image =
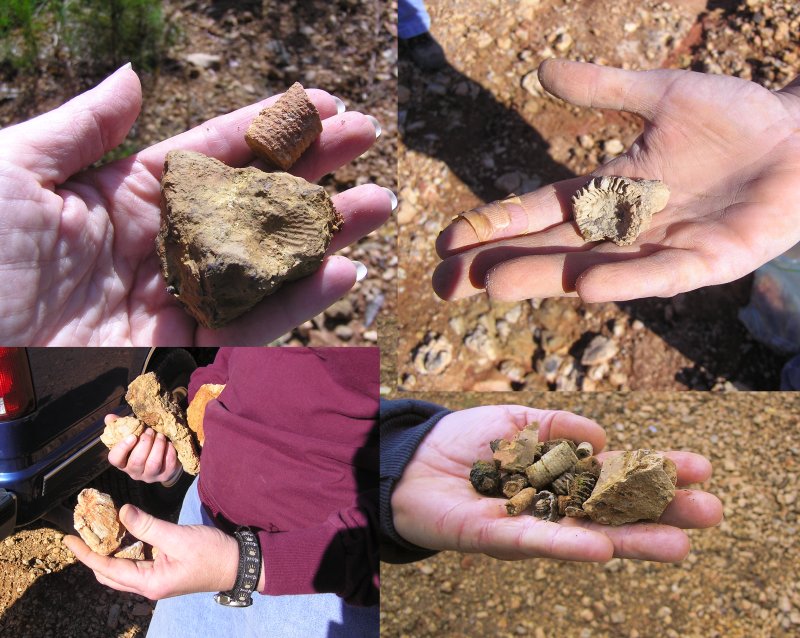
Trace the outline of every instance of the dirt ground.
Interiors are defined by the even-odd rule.
[[[331,192],[338,192],[359,184],[373,182],[396,190],[396,4],[373,0],[270,2],[252,1],[242,2],[171,0],[165,3],[165,13],[179,28],[179,36],[162,61],[158,73],[141,73],[144,92],[143,112],[123,148],[126,154],[199,124],[205,120],[282,91],[297,80],[307,87],[321,87],[342,98],[349,109],[374,115],[382,125],[382,135],[371,151],[322,181]],[[0,635],[17,638],[128,637],[145,635],[153,605],[137,596],[116,592],[97,584],[90,571],[76,563],[60,541],[62,534],[46,524],[37,524],[0,542]],[[278,341],[295,345],[373,345],[377,340],[377,313],[394,313],[395,225],[391,222],[356,245],[340,252],[367,265],[369,273],[347,298]],[[7,126],[55,107],[100,79],[75,76],[61,58],[49,59],[46,47],[42,52],[45,72],[41,77],[0,75],[0,126]],[[201,69],[188,62],[186,56],[197,52],[219,56],[219,62]]]
[[[570,299],[491,304],[484,294],[455,302],[442,302],[431,289],[430,276],[438,261],[433,244],[441,228],[460,212],[514,192],[520,195],[544,184],[588,172],[632,142],[642,130],[636,116],[572,107],[545,93],[535,73],[543,58],[562,57],[635,69],[682,68],[738,75],[774,88],[783,86],[799,71],[800,11],[797,4],[774,0],[734,2],[691,0],[629,2],[540,0],[505,2],[430,0],[431,32],[444,48],[449,64],[439,72],[424,75],[400,52],[398,96],[401,143],[399,165],[400,197],[398,251],[398,381],[408,391],[457,390],[581,390],[776,389],[784,359],[751,339],[736,313],[748,302],[751,278],[666,299],[590,305]],[[609,363],[586,368],[580,362],[585,348],[599,334],[620,351]]]
[[[491,403],[521,403],[537,407],[562,408],[596,419],[608,432],[608,449],[684,449],[704,454],[713,461],[713,476],[701,487],[717,495],[723,502],[726,519],[715,529],[689,531],[692,547],[689,557],[678,565],[616,559],[602,565],[543,560],[504,562],[486,556],[444,552],[429,559],[405,565],[382,565],[381,636],[387,638],[514,636],[589,638],[773,638],[797,636],[800,629],[800,549],[795,541],[800,516],[799,489],[800,448],[798,434],[800,397],[790,393],[674,393],[433,394],[415,395],[456,409]]]

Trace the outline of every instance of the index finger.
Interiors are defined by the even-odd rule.
[[[534,191],[518,196],[513,195],[503,200],[492,202],[460,214],[443,229],[436,240],[436,249],[439,256],[443,259],[490,241],[538,232],[559,223],[572,219],[571,198],[575,191],[587,181],[587,177],[581,176],[544,186]]]
[[[80,537],[72,535],[66,535],[63,540],[64,544],[73,552],[79,561],[94,571],[126,587],[140,589],[144,583],[145,573],[142,571],[152,569],[153,561],[137,561],[109,556],[105,556],[92,551]]]
[[[251,122],[262,109],[275,103],[283,94],[279,94],[229,113],[214,118],[181,134],[154,145],[138,153],[135,157],[150,173],[159,178],[163,170],[164,158],[169,150],[189,150],[196,151],[217,159],[230,166],[242,166],[253,158],[253,153],[245,141],[244,134]],[[337,114],[338,107],[336,99],[327,92],[317,89],[306,89],[307,96],[314,104],[323,120]]]

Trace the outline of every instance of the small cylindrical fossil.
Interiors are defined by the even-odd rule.
[[[561,443],[542,456],[541,459],[526,469],[526,475],[531,485],[536,488],[539,489],[551,483],[560,475],[572,469],[578,461],[572,448],[567,441]]]
[[[588,472],[592,474],[597,478],[600,474],[601,470],[601,465],[595,456],[591,456],[586,458],[578,460],[573,471],[577,474]]]
[[[569,501],[565,509],[567,516],[579,517],[583,515],[577,511],[582,511],[583,503],[590,497],[598,479],[591,473],[587,473],[578,474],[572,482],[570,488],[568,497]]]
[[[536,490],[531,487],[523,489],[506,502],[505,506],[509,516],[517,516],[530,507],[531,504],[536,495]]]
[[[470,472],[470,481],[473,486],[479,493],[487,495],[494,495],[498,493],[500,486],[500,474],[493,461],[475,461]]]
[[[561,517],[566,516],[566,510],[569,505],[569,496],[565,495],[559,495],[557,498],[558,508],[558,512]]]
[[[252,122],[245,134],[245,141],[255,154],[285,171],[289,169],[319,136],[323,129],[319,113],[300,84],[295,82],[275,103],[261,111]]]
[[[583,442],[578,445],[575,451],[576,456],[580,459],[587,458],[593,456],[593,452],[594,452],[592,444],[588,442]]]
[[[501,490],[504,496],[510,498],[529,486],[529,484],[526,476],[522,474],[512,474],[501,477]]]
[[[552,491],[557,495],[567,495],[569,492],[571,483],[575,477],[574,473],[570,472],[565,472],[552,481]]]
[[[548,491],[540,491],[534,497],[532,514],[539,519],[550,521],[556,521],[558,518],[558,503],[556,495]]]
[[[578,446],[571,440],[563,438],[558,439],[553,439],[546,441],[542,443],[542,453],[543,455],[559,445],[563,443],[567,443],[574,452]]]

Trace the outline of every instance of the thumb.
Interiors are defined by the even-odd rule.
[[[130,504],[126,504],[120,510],[120,520],[131,535],[147,544],[158,547],[168,554],[171,542],[175,537],[176,531],[180,530],[180,526],[157,518]]]
[[[658,104],[675,72],[671,71],[630,71],[616,68],[551,58],[541,63],[538,73],[542,86],[552,94],[578,106],[620,110],[636,114],[649,121],[654,118]]]
[[[74,98],[60,107],[24,123],[5,129],[0,137],[12,162],[34,172],[44,186],[51,187],[62,183],[74,174],[101,158],[105,153],[122,143],[140,112],[142,100],[139,78],[129,64],[122,67],[96,87]]]

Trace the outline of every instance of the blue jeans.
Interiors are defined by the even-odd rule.
[[[213,599],[213,593],[197,593],[165,599],[158,602],[147,633],[147,638],[166,638],[234,636],[238,638],[259,638],[263,637],[286,638],[379,638],[379,607],[356,607],[347,604],[335,594],[319,594],[284,596],[253,595],[253,605],[246,608],[230,608],[219,605]],[[198,524],[213,525],[200,502],[195,479],[184,500],[178,524],[191,525]]]
[[[429,30],[430,24],[430,18],[424,4],[424,0],[399,0],[398,7],[398,37],[401,39],[408,39],[421,34]]]

